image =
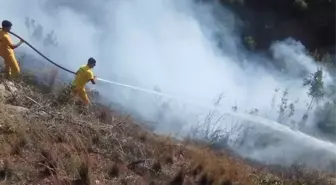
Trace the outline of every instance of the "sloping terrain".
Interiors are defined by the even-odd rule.
[[[288,169],[272,169],[273,175],[263,167],[253,167],[248,165],[242,160],[228,153],[220,153],[210,150],[204,145],[189,141],[177,141],[171,138],[152,134],[127,115],[120,115],[102,106],[97,106],[84,109],[72,102],[72,97],[68,96],[66,89],[55,93],[50,93],[50,89],[36,84],[26,76],[24,80],[19,80],[14,83],[4,80],[1,76],[0,92],[0,184],[31,185],[45,184],[62,185],[68,184],[77,185],[134,184],[138,185],[159,184],[190,185],[197,184],[201,185],[220,184],[226,185],[235,184],[247,185],[252,184],[296,184],[315,184],[334,184],[333,177],[319,173],[306,171],[298,168]]]

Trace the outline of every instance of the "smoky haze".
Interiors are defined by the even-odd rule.
[[[289,38],[285,40],[273,43],[269,50],[271,57],[253,53],[245,49],[239,36],[239,28],[244,22],[240,20],[230,11],[215,4],[196,4],[190,0],[183,1],[175,0],[109,0],[92,1],[88,0],[56,0],[35,1],[9,0],[0,7],[0,18],[13,21],[13,31],[25,38],[51,59],[73,71],[86,62],[89,57],[97,58],[97,65],[94,70],[96,75],[101,78],[147,89],[156,90],[188,102],[178,101],[100,82],[95,87],[103,97],[144,120],[151,122],[156,132],[179,134],[183,136],[189,134],[191,128],[202,119],[209,111],[206,107],[213,106],[217,98],[222,95],[222,99],[215,109],[227,113],[227,119],[220,123],[220,127],[226,131],[234,127],[232,123],[238,123],[244,127],[254,127],[246,134],[242,135],[241,131],[232,131],[230,139],[235,140],[242,137],[250,142],[243,141],[239,146],[228,144],[242,155],[265,163],[284,164],[302,163],[317,167],[331,162],[335,156],[335,145],[290,129],[286,126],[301,119],[310,100],[307,94],[307,88],[302,87],[302,78],[308,74],[316,71],[317,67],[314,60],[306,54],[305,48],[298,42]],[[287,88],[289,102],[295,102],[295,115],[282,124],[276,123],[281,95]],[[318,135],[311,117],[301,130]],[[244,113],[258,108],[258,114],[266,119],[252,117],[244,118]],[[18,49],[18,53],[23,53],[39,58],[27,45]],[[25,59],[23,66],[34,69],[37,65]],[[236,106],[240,115],[232,113],[232,106]],[[325,71],[325,83],[332,81]],[[260,146],[261,140],[269,140],[267,144]],[[281,64],[282,70],[272,65],[276,63]],[[323,156],[315,160],[316,156]],[[277,87],[279,92],[275,93]]]

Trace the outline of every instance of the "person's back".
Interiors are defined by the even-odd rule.
[[[91,69],[88,65],[84,65],[80,67],[76,74],[76,76],[73,82],[73,86],[77,89],[85,89],[85,87],[86,83],[93,79],[93,73]]]
[[[0,30],[0,56],[9,55],[13,55],[14,53],[13,49],[10,46],[11,40],[8,32],[4,31],[5,30]]]

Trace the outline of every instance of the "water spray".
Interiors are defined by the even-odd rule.
[[[150,94],[162,97],[169,99],[172,99],[182,102],[195,105],[194,101],[188,101],[184,99],[182,99],[163,93],[152,90],[142,88],[125,84],[113,81],[100,78],[97,78],[98,81],[101,81],[110,84],[126,88],[131,89],[149,94]],[[33,46],[28,42],[24,39],[15,33],[10,31],[9,33],[21,40],[42,57],[52,64],[65,71],[75,75],[76,73],[58,64],[50,59]],[[203,107],[203,108],[205,107],[201,105],[197,105],[199,107]]]

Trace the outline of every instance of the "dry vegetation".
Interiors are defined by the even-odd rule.
[[[147,131],[128,116],[118,114],[101,106],[92,107],[88,110],[82,109],[76,105],[63,93],[56,96],[49,93],[48,87],[38,86],[27,78],[23,81],[18,81],[13,84],[1,82],[0,87],[0,174],[0,184],[31,185],[43,184],[64,185],[98,185],[117,184],[154,185],[158,184],[185,185],[226,185],[235,184],[245,185],[254,184],[277,185],[284,184],[301,185],[333,184],[330,178],[317,173],[307,173],[297,169],[288,173],[268,173],[263,169],[257,169],[249,166],[243,161],[231,155],[212,151],[205,146],[200,146],[190,142],[178,142],[168,137],[158,136]]]

